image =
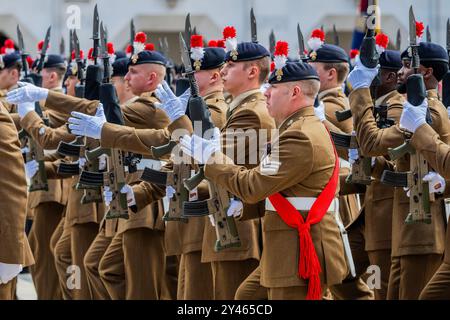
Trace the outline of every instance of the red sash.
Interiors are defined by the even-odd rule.
[[[308,214],[305,222],[302,216],[292,204],[279,193],[270,196],[269,199],[275,209],[284,222],[289,226],[298,230],[300,243],[299,266],[299,276],[303,279],[309,279],[308,287],[307,300],[320,300],[322,297],[322,293],[319,275],[321,271],[321,267],[312,239],[310,232],[310,226],[319,223],[327,212],[331,203],[335,197],[335,193],[338,185],[339,177],[339,158],[333,143],[333,145],[336,161],[333,173],[328,183],[322,192],[317,198]]]

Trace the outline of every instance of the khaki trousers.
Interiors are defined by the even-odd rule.
[[[14,300],[16,299],[15,292],[16,294],[17,277],[13,279],[6,284],[1,284],[0,287],[0,301],[7,300]]]
[[[201,263],[201,251],[197,251],[181,255],[178,282],[177,300],[213,300],[213,293],[212,272],[210,263]]]
[[[374,288],[375,300],[386,300],[390,273],[391,265],[391,250],[378,250],[372,251],[367,252],[368,254],[371,266],[378,266],[380,271],[380,288]]]
[[[261,270],[259,266],[242,282],[237,291],[235,296],[235,300],[268,300],[268,289],[260,285],[261,274]]]
[[[420,295],[419,300],[450,300],[450,265],[444,262],[441,265],[437,271],[428,283]]]
[[[56,244],[53,251],[54,252],[55,266],[59,281],[60,290],[62,294],[62,298],[65,300],[73,300],[73,292],[69,287],[67,282],[68,278],[68,273],[69,268],[72,264],[71,245],[71,228],[63,228],[63,231]],[[55,235],[53,238],[57,237]]]

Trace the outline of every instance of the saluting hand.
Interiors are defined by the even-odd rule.
[[[33,102],[39,101],[47,99],[49,90],[47,89],[41,88],[29,83],[19,82],[18,84],[20,87],[7,93],[7,102],[14,104]]]
[[[100,139],[103,126],[107,121],[104,112],[103,106],[100,102],[95,116],[90,116],[82,113],[76,112],[71,113],[72,117],[69,118],[69,128],[74,135],[79,136],[84,136],[89,137],[95,139]]]
[[[174,94],[169,86],[166,81],[164,81],[160,84],[155,92],[155,94],[158,98],[162,104],[156,104],[156,108],[157,107],[165,111],[169,117],[172,122],[176,120],[186,114],[187,107],[190,97],[191,93],[190,89],[186,90],[179,98]]]
[[[356,61],[355,67],[350,73],[347,80],[347,84],[349,85],[351,90],[354,90],[362,88],[369,88],[377,75],[379,70],[379,65],[375,68],[368,68],[364,66],[360,60],[360,56],[357,56]]]

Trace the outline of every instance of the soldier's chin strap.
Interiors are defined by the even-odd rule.
[[[329,181],[310,209],[305,222],[302,216],[292,204],[283,196],[279,193],[270,196],[269,199],[275,209],[284,222],[289,226],[298,230],[300,243],[299,266],[299,275],[302,279],[309,280],[308,287],[307,300],[320,300],[322,297],[322,292],[319,275],[322,270],[320,264],[313,242],[310,232],[311,225],[317,224],[323,219],[335,197],[336,190],[338,185],[339,177],[339,158],[333,143],[332,142],[335,156],[335,165],[333,173]]]

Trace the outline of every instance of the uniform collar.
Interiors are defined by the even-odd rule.
[[[390,98],[394,95],[396,94],[396,90],[393,90],[382,96],[377,99],[376,98],[375,105],[378,106],[385,105],[387,101]]]
[[[222,91],[216,91],[212,92],[208,94],[204,97],[204,100],[217,99],[223,99],[224,101],[224,96]]]
[[[129,105],[135,102],[139,97],[135,96],[131,98],[124,103],[122,104],[125,106]]]
[[[229,107],[229,111],[230,113],[237,107],[246,99],[250,96],[257,93],[261,93],[260,89],[259,88],[257,89],[251,90],[243,93],[238,96],[235,98],[233,100],[230,104]]]
[[[285,119],[279,127],[280,134],[290,127],[293,123],[302,117],[313,116],[315,115],[313,106],[309,106],[307,107],[303,107],[292,114]]]
[[[336,87],[334,88],[328,89],[323,91],[318,94],[319,100],[322,100],[325,96],[333,94],[332,95],[338,96],[339,93],[342,92],[342,88],[340,87]]]

